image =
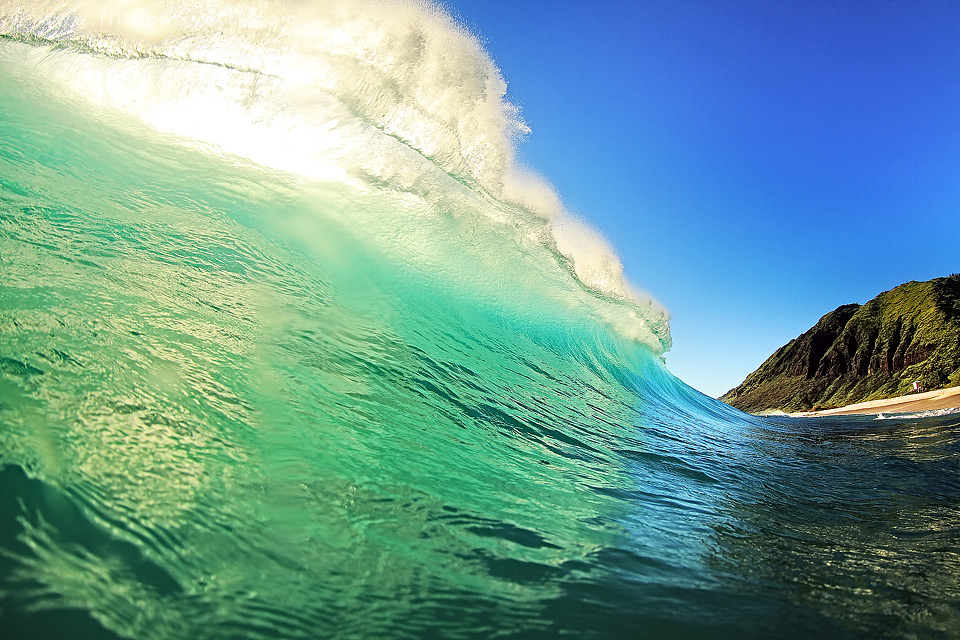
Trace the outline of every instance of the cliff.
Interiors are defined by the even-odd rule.
[[[912,390],[914,381],[921,382],[925,391],[960,384],[960,274],[923,282],[910,282],[882,293],[864,305],[854,304],[844,305],[822,317],[814,327],[779,349],[737,387],[727,392],[721,399],[742,410],[755,412],[770,409],[779,409],[787,412],[836,407],[858,402],[897,396]]]

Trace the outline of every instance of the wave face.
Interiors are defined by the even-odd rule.
[[[444,259],[440,268],[502,300],[504,279],[521,281],[509,288],[525,307],[530,296],[595,316],[660,353],[671,345],[666,313],[623,281],[621,263],[599,236],[565,213],[555,194],[538,178],[513,162],[513,142],[525,129],[514,107],[504,100],[505,83],[478,43],[441,12],[424,3],[344,0],[270,6],[256,2],[166,3],[131,0],[98,4],[31,3],[30,8],[9,9],[0,29],[14,39],[40,45],[26,61],[60,91],[109,113],[132,117],[159,131],[334,188],[351,191],[360,199],[371,191],[395,200],[367,218],[351,209],[349,223],[384,244],[378,249],[434,273],[436,252],[402,231],[411,218],[454,214],[477,233],[497,238],[479,244],[456,228],[443,242],[461,259]],[[385,229],[382,216],[392,217]]]
[[[959,631],[960,418],[955,414],[905,419],[751,417],[701,395],[671,376],[659,356],[671,345],[666,312],[624,283],[618,261],[596,234],[567,215],[547,183],[515,164],[512,148],[525,126],[504,97],[505,83],[477,41],[435,6],[413,2],[129,2],[0,2],[0,614],[3,637],[229,638],[578,636],[591,637],[808,637],[950,637]]]

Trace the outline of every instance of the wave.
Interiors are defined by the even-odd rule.
[[[902,412],[888,411],[876,414],[875,420],[892,420],[897,419],[910,420],[934,417],[948,416],[960,413],[960,408],[946,408],[942,409],[935,409],[916,412]]]
[[[534,273],[509,275],[565,307],[578,308],[660,354],[671,347],[668,313],[657,302],[625,281],[621,262],[601,235],[567,211],[548,183],[516,161],[515,145],[528,130],[517,108],[506,99],[506,82],[477,39],[435,4],[413,1],[332,0],[320,3],[269,3],[233,0],[210,2],[129,0],[49,2],[0,2],[0,36],[30,44],[29,65],[61,92],[108,113],[133,117],[154,129],[210,152],[238,156],[317,184],[334,184],[361,192],[389,193],[420,211],[435,215],[469,215],[498,230],[498,243],[518,246],[537,263],[556,263],[567,277],[542,276],[556,266],[534,267]],[[405,260],[428,265],[427,250],[412,245],[409,237],[380,248],[402,254]],[[497,255],[483,261],[487,286],[501,278],[503,252],[486,247]],[[367,232],[378,235],[380,219]]]

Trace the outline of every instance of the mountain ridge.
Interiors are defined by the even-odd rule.
[[[865,401],[898,396],[911,391],[917,382],[924,391],[960,384],[960,273],[927,281],[911,281],[881,293],[865,304],[845,304],[826,314],[810,329],[781,347],[740,384],[719,398],[743,411],[756,412],[767,410],[802,411],[832,408]]]

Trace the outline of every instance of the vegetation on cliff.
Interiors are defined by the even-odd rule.
[[[814,327],[779,349],[737,387],[727,392],[721,399],[745,411],[776,409],[790,412],[835,407],[863,401],[899,396],[911,391],[918,381],[926,391],[960,384],[960,273],[924,282],[912,281],[885,292],[863,305],[855,304],[844,305],[822,317]]]

